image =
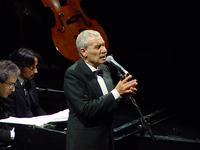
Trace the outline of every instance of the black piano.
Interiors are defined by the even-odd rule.
[[[165,109],[160,109],[150,113],[142,116],[138,115],[139,116],[131,118],[132,117],[127,118],[122,115],[116,115],[114,125],[113,131],[114,135],[115,149],[120,150],[126,147],[126,149],[130,150],[134,147],[140,150],[152,148],[156,150],[163,149],[175,148],[180,149],[187,150],[191,149],[196,150],[200,148],[200,143],[199,134],[197,131],[197,125],[191,124],[194,120],[188,120],[182,117],[180,113],[175,112],[171,112]],[[16,137],[16,143],[10,147],[19,150],[41,150],[45,149],[52,150],[66,150],[66,144],[67,122],[55,122],[53,123],[49,123],[42,127],[27,125],[15,125]],[[143,122],[146,121],[146,124]]]
[[[17,125],[15,126],[16,134],[16,140],[12,147],[13,148],[17,150],[42,150],[46,149],[53,150],[65,150],[66,144],[66,133],[65,128],[61,128],[61,126],[58,130],[56,126],[55,128],[55,125],[49,124],[44,127],[40,127],[27,125]]]

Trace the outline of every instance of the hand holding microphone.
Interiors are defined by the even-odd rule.
[[[126,75],[125,74],[124,79],[120,80],[116,86],[115,89],[120,93],[118,94],[123,95],[129,93],[135,94],[137,90],[136,86],[138,85],[137,81],[136,79],[132,79],[132,75],[128,75],[130,74]]]
[[[113,57],[109,55],[108,57],[107,55],[106,61],[116,67],[121,74],[122,74],[122,78],[121,79],[118,83],[115,88],[119,93],[121,95],[128,93],[133,93],[134,95],[137,90],[136,86],[138,85],[138,84],[136,79],[132,79],[132,75],[129,74],[128,71],[123,68],[120,64],[115,61]]]

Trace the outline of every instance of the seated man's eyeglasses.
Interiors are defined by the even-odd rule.
[[[10,88],[14,88],[16,84],[17,83],[6,81],[3,83],[6,84],[10,86]]]

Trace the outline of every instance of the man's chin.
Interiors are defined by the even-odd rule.
[[[31,80],[35,77],[33,76],[30,76],[30,77],[26,79]]]
[[[105,63],[106,62],[106,58],[101,58],[101,63]]]

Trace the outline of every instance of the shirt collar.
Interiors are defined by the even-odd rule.
[[[97,69],[89,64],[87,62],[86,64],[90,69],[92,72],[96,71],[98,68]]]
[[[19,77],[18,78],[18,79],[21,85],[23,85],[25,81],[23,78]]]

